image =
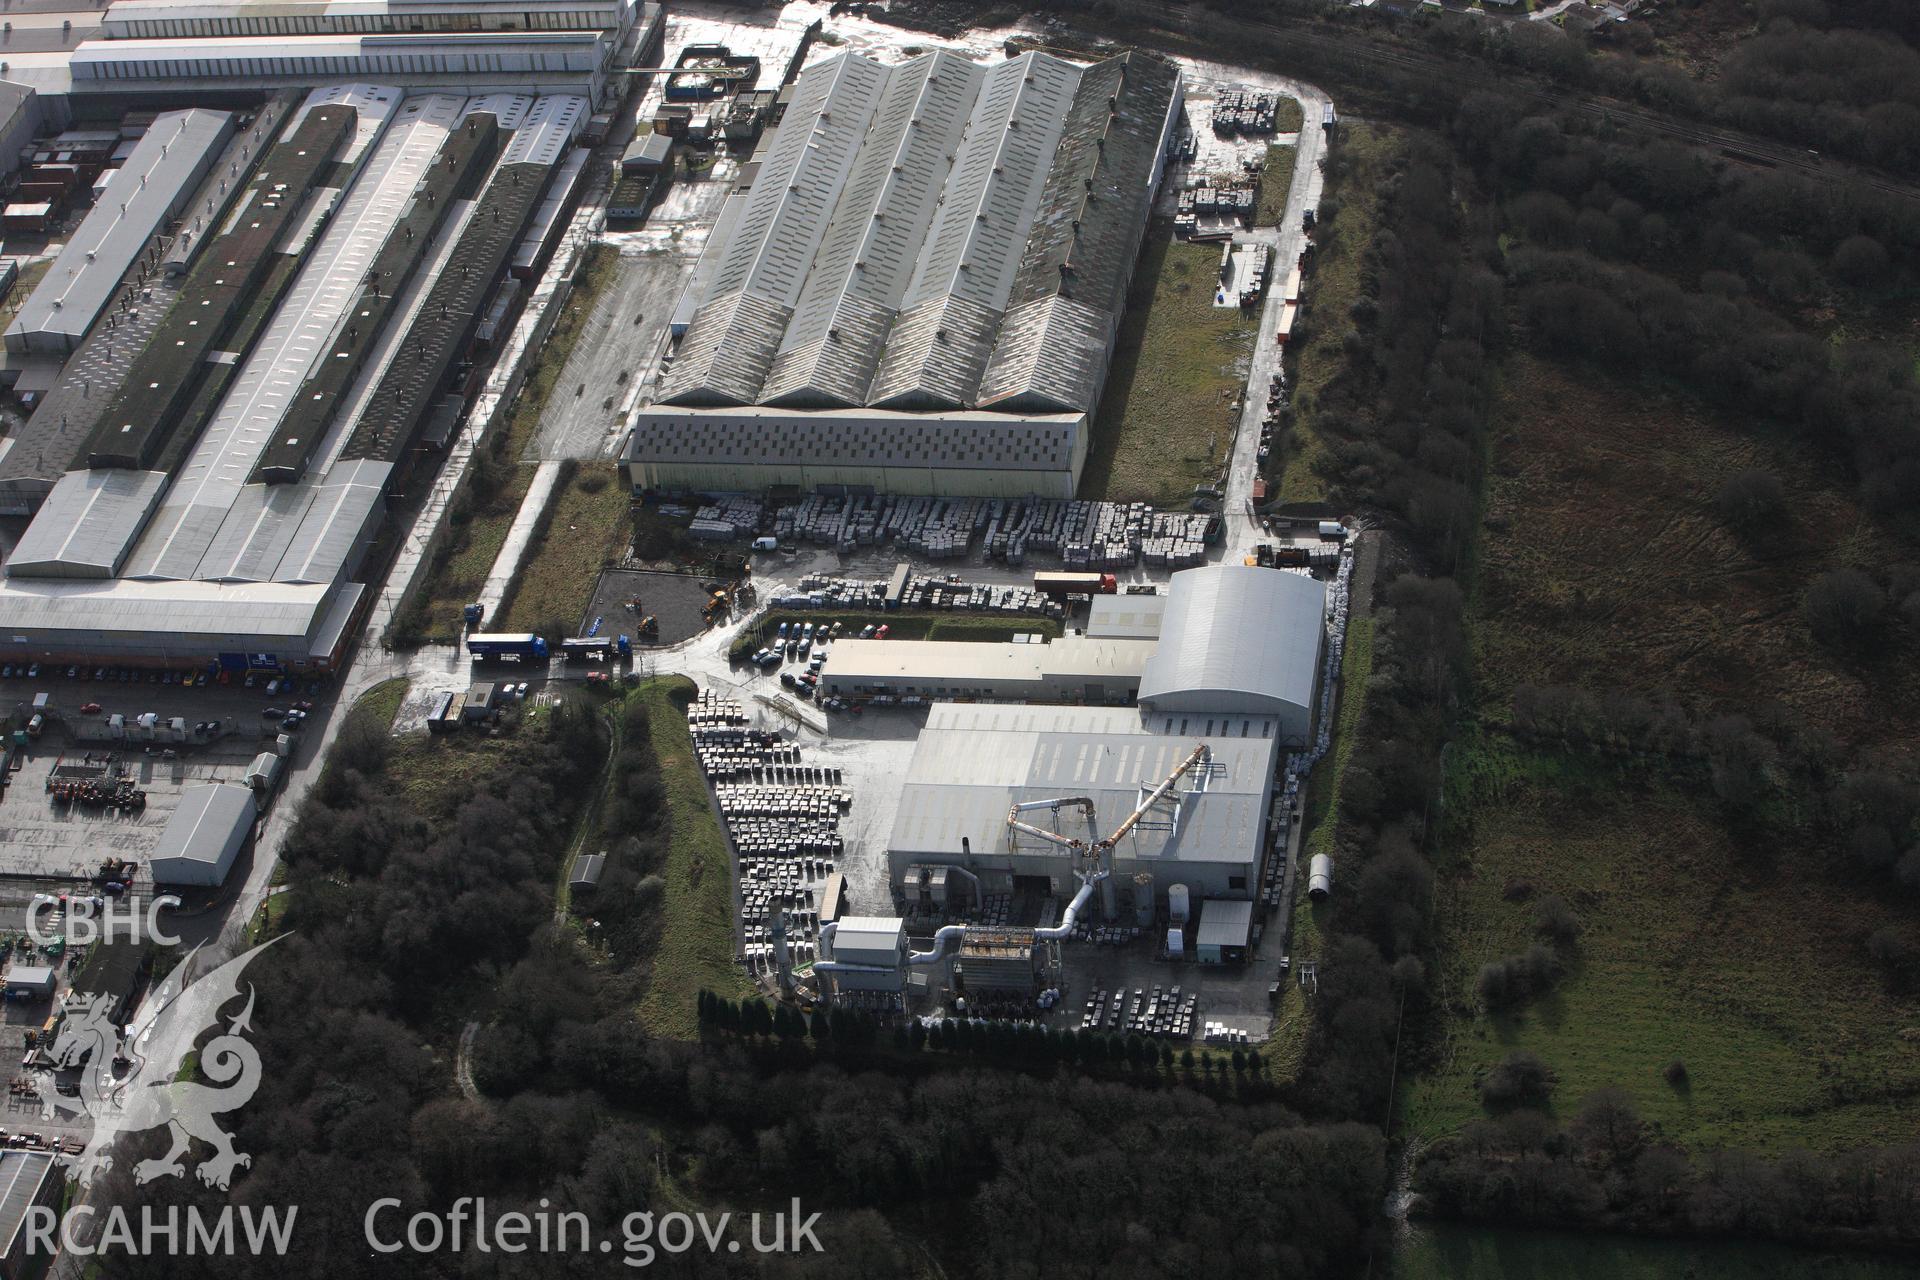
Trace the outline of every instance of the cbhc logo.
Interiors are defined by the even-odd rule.
[[[148,942],[163,946],[177,945],[181,938],[165,930],[159,920],[163,908],[180,906],[180,898],[167,894],[149,899],[143,908],[108,896],[97,903],[80,897],[63,901],[47,895],[37,895],[27,911],[27,934],[36,946],[44,948],[63,938],[68,945],[83,946],[118,938],[131,942]],[[65,917],[55,928],[47,927],[47,916],[57,916],[64,907]]]

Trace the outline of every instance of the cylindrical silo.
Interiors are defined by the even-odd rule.
[[[1183,884],[1170,885],[1168,892],[1169,912],[1169,921],[1175,925],[1185,925],[1189,918],[1189,895],[1187,886]]]
[[[1329,854],[1317,854],[1310,860],[1308,888],[1309,897],[1316,902],[1325,900],[1330,895],[1332,884],[1333,863]]]
[[[1155,911],[1153,875],[1149,872],[1140,872],[1133,877],[1133,890],[1137,924],[1142,928],[1150,928],[1154,922]]]

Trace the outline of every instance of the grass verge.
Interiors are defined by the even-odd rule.
[[[1317,232],[1305,294],[1304,334],[1290,356],[1293,415],[1277,497],[1283,502],[1322,501],[1327,487],[1315,469],[1325,451],[1312,425],[1316,398],[1340,371],[1346,359],[1341,339],[1347,314],[1359,295],[1361,265],[1377,232],[1379,208],[1378,189],[1404,140],[1400,130],[1367,122],[1343,126],[1337,135],[1338,163],[1329,166],[1327,188],[1321,200],[1338,199],[1339,208],[1331,223]]]
[[[698,1036],[696,996],[703,987],[734,999],[751,992],[751,984],[734,958],[731,855],[693,749],[683,710],[696,691],[692,681],[673,675],[643,682],[631,696],[647,703],[652,750],[661,773],[670,830],[662,931],[654,956],[651,982],[638,1010],[641,1022],[654,1035],[690,1040]]]
[[[1292,145],[1271,145],[1268,149],[1263,166],[1259,201],[1254,220],[1257,227],[1278,226],[1285,212],[1297,158],[1297,148]],[[1280,279],[1286,279],[1283,271]]]
[[[509,588],[500,611],[504,631],[576,634],[604,561],[623,555],[630,535],[629,498],[613,461],[566,462],[543,521]]]
[[[503,426],[481,446],[461,494],[457,495],[446,517],[449,523],[428,569],[429,577],[395,628],[395,644],[454,643],[460,638],[463,606],[472,601],[486,582],[533,478],[535,465],[522,461],[536,435],[543,410],[598,299],[617,274],[620,252],[613,245],[595,244],[587,250],[577,274],[574,289],[541,350],[537,367],[530,373]]]
[[[1150,502],[1160,506],[1186,507],[1195,486],[1214,482],[1233,435],[1235,405],[1244,386],[1256,326],[1238,307],[1214,307],[1220,257],[1219,247],[1172,241],[1161,223],[1151,227],[1118,334],[1107,386],[1101,400],[1079,496],[1085,499]]]

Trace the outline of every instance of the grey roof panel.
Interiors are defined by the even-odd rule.
[[[119,570],[134,539],[152,512],[167,479],[162,472],[78,471],[65,474],[56,484],[17,545],[5,571],[11,576],[110,578]]]
[[[1306,575],[1242,565],[1218,565],[1178,572],[1172,578],[1158,649],[1144,670],[1138,694],[1140,704],[1173,710],[1211,710],[1246,707],[1269,713],[1312,709],[1325,623],[1326,586]]]

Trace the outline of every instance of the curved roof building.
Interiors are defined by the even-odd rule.
[[[1158,712],[1231,710],[1279,716],[1284,726],[1283,737],[1304,739],[1309,729],[1325,634],[1326,586],[1308,576],[1258,567],[1220,565],[1174,574],[1156,651],[1146,662],[1138,692],[1139,704]]]

